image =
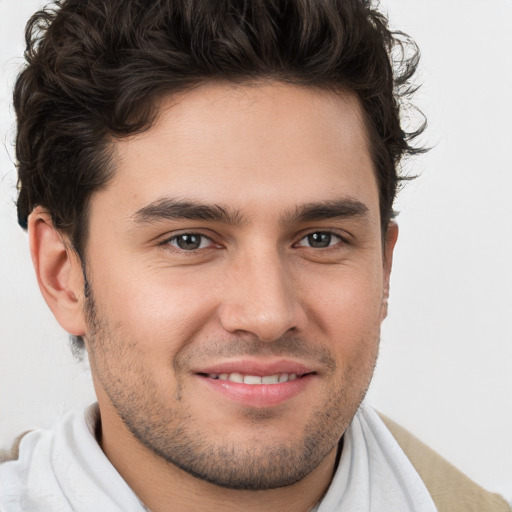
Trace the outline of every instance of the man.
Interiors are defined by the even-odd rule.
[[[401,156],[418,152],[399,124],[399,105],[417,63],[416,56],[393,69],[390,54],[398,44],[382,16],[366,1],[237,2],[77,0],[63,2],[59,10],[37,13],[29,23],[28,64],[16,83],[15,106],[18,118],[17,153],[20,183],[19,220],[29,231],[31,250],[42,294],[61,326],[72,335],[75,351],[87,349],[98,402],[83,415],[67,417],[55,431],[35,431],[22,438],[18,452],[0,467],[1,505],[5,510],[364,510],[471,510],[509,510],[498,497],[484,493],[390,422],[391,433],[376,413],[362,403],[377,358],[380,322],[385,318],[393,250],[398,234],[392,211]]]

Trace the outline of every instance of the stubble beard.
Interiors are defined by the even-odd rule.
[[[213,439],[183,401],[179,382],[174,397],[176,408],[157,400],[160,391],[152,378],[151,369],[145,368],[137,354],[137,342],[122,337],[119,329],[113,328],[105,317],[99,315],[89,289],[86,311],[90,333],[86,340],[92,369],[118,415],[132,435],[155,455],[193,476],[221,487],[239,490],[267,490],[292,485],[310,474],[338,445],[344,432],[350,423],[365,395],[371,379],[376,360],[376,353],[364,368],[348,369],[343,378],[322,403],[312,412],[300,438],[290,443],[263,443],[265,422],[271,421],[272,413],[264,410],[254,410],[247,413],[247,421],[254,426],[254,437],[243,443],[235,443],[227,439]],[[356,387],[349,385],[353,376],[359,382],[361,371],[368,376],[367,381]],[[321,357],[329,359],[333,374],[337,363],[330,354],[323,350]],[[284,344],[289,348],[297,343],[292,339]],[[291,431],[296,427],[289,424]],[[258,349],[252,347],[252,354]],[[286,349],[288,354],[294,353]]]

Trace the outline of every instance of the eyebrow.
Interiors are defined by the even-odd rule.
[[[240,225],[244,222],[244,218],[240,211],[216,204],[207,204],[171,198],[160,198],[136,211],[132,217],[136,224],[150,223],[161,220],[177,220],[181,219],[217,222],[234,225]],[[360,201],[350,198],[343,198],[338,200],[314,202],[304,204],[297,207],[293,212],[286,214],[282,220],[285,224],[300,223],[331,219],[342,219],[367,216],[369,211],[367,206]]]
[[[345,198],[337,200],[327,201],[307,203],[296,208],[295,212],[286,216],[286,222],[293,223],[309,222],[314,221],[330,219],[343,219],[357,217],[366,217],[369,212],[368,207],[360,201],[352,198]]]
[[[134,221],[138,224],[148,223],[160,220],[175,220],[180,219],[197,220],[215,222],[238,225],[242,223],[243,219],[239,211],[230,209],[216,204],[205,204],[192,201],[186,201],[170,198],[161,198],[136,211],[132,217]]]

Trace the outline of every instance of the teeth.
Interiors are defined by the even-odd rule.
[[[258,376],[256,376],[246,375],[244,378],[244,384],[255,385],[262,384],[262,378]]]
[[[243,383],[249,385],[258,385],[263,384],[270,385],[279,383],[283,383],[295,380],[299,377],[295,373],[288,374],[287,373],[264,376],[244,375],[236,372],[229,374],[225,373],[221,374],[212,373],[208,374],[209,378],[238,383]]]
[[[233,373],[229,375],[229,379],[231,382],[242,383],[244,382],[244,377],[242,374],[238,373]]]

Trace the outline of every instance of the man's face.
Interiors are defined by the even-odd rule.
[[[274,83],[249,87],[210,84],[162,102],[156,123],[149,131],[114,143],[115,178],[91,200],[86,265],[91,294],[86,340],[105,433],[117,431],[120,440],[129,430],[149,451],[194,475],[224,487],[256,489],[279,487],[300,480],[333,452],[367,391],[377,356],[380,324],[384,316],[393,235],[382,249],[378,193],[358,102],[354,96]]]

